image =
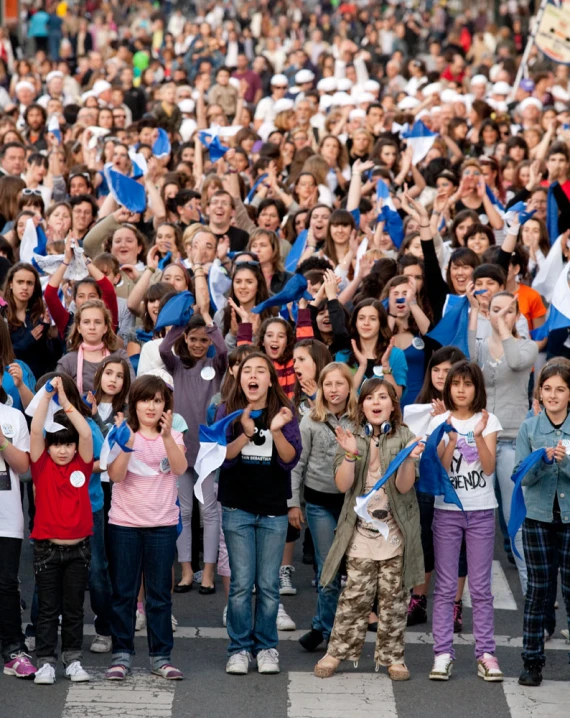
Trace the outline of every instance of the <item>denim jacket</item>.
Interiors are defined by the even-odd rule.
[[[570,523],[570,458],[567,454],[561,462],[549,464],[540,462],[528,472],[523,480],[527,517],[538,521],[552,522],[554,501],[557,493],[562,523]],[[524,421],[521,426],[516,440],[516,466],[532,452],[540,448],[555,447],[560,440],[570,445],[570,414],[560,429],[555,429],[544,411],[539,414]]]

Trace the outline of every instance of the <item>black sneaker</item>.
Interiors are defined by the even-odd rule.
[[[312,628],[311,630],[302,636],[299,640],[300,645],[309,652],[314,652],[320,645],[324,640],[324,636],[322,632],[318,630]]]
[[[427,614],[427,596],[423,595],[412,594],[409,602],[407,616],[407,626],[412,626],[426,623],[428,619]]]
[[[454,601],[454,633],[461,633],[463,628],[462,608],[463,608],[462,604],[462,600]]]
[[[303,565],[309,565],[313,566],[315,563],[315,556],[314,552],[311,548],[303,549],[302,560]]]
[[[542,672],[542,665],[540,661],[524,661],[524,667],[519,677],[518,683],[523,686],[536,687],[540,686],[543,679]]]

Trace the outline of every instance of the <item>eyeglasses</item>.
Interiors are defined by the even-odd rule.
[[[40,189],[36,189],[24,188],[22,191],[22,195],[25,196],[37,196],[41,198],[42,194]]]

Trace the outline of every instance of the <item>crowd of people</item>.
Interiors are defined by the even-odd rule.
[[[496,655],[491,572],[497,526],[520,581],[524,601],[522,686],[541,685],[546,642],[555,632],[558,573],[566,610],[563,632],[567,639],[570,610],[570,178],[570,71],[532,49],[522,81],[515,80],[535,8],[517,0],[501,3],[496,19],[485,5],[452,13],[446,2],[308,3],[270,0],[155,7],[146,2],[62,2],[25,4],[19,29],[0,31],[0,643],[5,674],[52,685],[56,679],[59,622],[64,673],[72,682],[90,680],[82,662],[85,593],[96,620],[91,652],[111,654],[107,679],[129,680],[137,631],[147,628],[151,672],[171,681],[184,678],[174,659],[172,593],[212,595],[221,582],[227,598],[222,620],[229,637],[226,673],[279,673],[278,632],[297,628],[279,597],[295,594],[296,545],[314,569],[315,615],[299,642],[306,652],[326,648],[314,674],[331,678],[344,660],[358,661],[367,631],[376,631],[375,668],[386,667],[392,680],[407,680],[405,628],[431,621],[435,646],[431,680],[449,680],[455,658],[453,636],[463,629],[462,594],[469,576],[477,675],[489,682],[504,680]],[[23,539],[33,542],[34,596],[20,596]],[[32,606],[30,624],[22,629],[22,597]],[[207,443],[220,462],[205,472]]]

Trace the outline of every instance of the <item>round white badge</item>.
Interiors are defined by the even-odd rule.
[[[12,407],[14,402],[13,403],[13,398],[8,394],[6,398],[6,401],[4,402],[5,406]]]
[[[73,487],[78,488],[82,487],[85,483],[86,479],[84,474],[80,471],[75,471],[71,473],[70,482]]]
[[[384,375],[383,369],[381,365],[378,365],[373,367],[373,374],[377,377],[382,378]]]
[[[1,429],[2,427],[2,432],[5,437],[9,439],[14,437],[15,435],[15,430],[12,424],[8,423],[3,423]]]
[[[205,380],[206,381],[210,381],[214,379],[216,375],[215,369],[214,368],[210,366],[205,366],[201,371],[201,378]]]
[[[159,469],[161,473],[166,474],[170,473],[171,470],[169,461],[167,457],[166,457],[161,460],[160,464]]]
[[[424,349],[425,347],[425,343],[421,337],[414,337],[413,342],[412,340],[412,345],[416,350],[420,351]]]

